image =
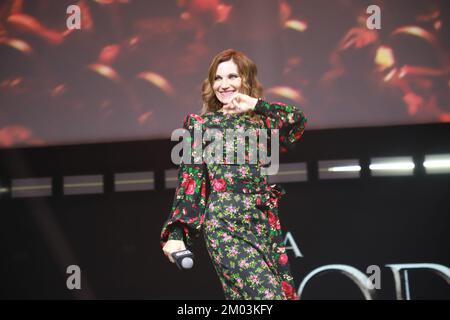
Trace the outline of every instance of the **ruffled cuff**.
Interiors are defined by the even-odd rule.
[[[168,240],[184,240],[184,233],[182,228],[178,226],[174,226],[171,231],[170,235],[168,236]]]
[[[258,100],[253,110],[254,112],[262,114],[266,114],[266,113],[268,110],[267,105],[265,106],[263,102],[265,101],[261,98],[258,98]]]

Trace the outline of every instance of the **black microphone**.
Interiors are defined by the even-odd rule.
[[[194,264],[194,257],[193,253],[189,250],[181,250],[183,251],[178,251],[171,254],[171,255],[177,266],[180,270],[187,270],[192,268]]]

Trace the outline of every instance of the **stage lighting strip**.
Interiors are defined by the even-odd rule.
[[[361,166],[357,165],[352,165],[350,166],[340,166],[327,168],[327,171],[332,172],[360,172],[361,170]]]
[[[341,159],[337,160],[324,160],[318,162],[319,180],[333,179],[343,179],[360,178],[361,167],[358,159]]]
[[[299,174],[306,174],[307,172],[307,170],[292,170],[290,171],[282,171],[277,173],[277,175],[282,175]]]
[[[415,165],[411,156],[406,157],[386,157],[372,158],[369,167],[372,176],[412,176],[414,172]]]
[[[435,174],[450,173],[450,154],[442,154],[438,155],[426,155],[425,158],[423,165],[427,174]]]
[[[63,183],[64,193],[66,195],[86,194],[103,193],[103,175],[85,175],[83,176],[67,176],[63,177],[64,181]]]
[[[139,179],[135,180],[128,180],[116,181],[115,184],[118,185],[135,184],[143,184],[147,183],[154,182],[154,179]]]
[[[16,187],[12,187],[12,190],[15,191],[21,191],[32,190],[47,189],[51,189],[51,185],[37,185],[35,186],[30,186]],[[9,189],[4,189],[7,190]]]
[[[170,170],[165,170],[165,188],[168,189],[172,189],[176,188],[178,177],[178,169],[168,169]]]
[[[298,162],[294,163],[288,163],[280,164],[278,170],[277,174],[273,175],[268,175],[268,179],[269,183],[282,183],[299,182],[303,182],[308,180],[307,170],[307,166],[305,162]]]
[[[146,172],[121,173],[114,174],[115,186],[115,191],[118,192],[129,191],[150,190],[154,190],[154,173],[150,171]]]
[[[13,198],[19,197],[52,196],[52,189],[51,178],[21,178],[11,180],[12,184],[11,188],[5,187],[5,183],[0,188],[0,194],[6,194],[10,193]],[[372,158],[369,167],[372,176],[396,176],[413,175],[415,166],[412,157],[386,157]],[[319,161],[319,179],[358,178],[361,168],[357,159],[348,159],[346,160],[329,160]],[[115,180],[116,192],[122,191],[145,190],[154,190],[154,183],[153,172],[131,172],[127,173],[115,174]],[[101,175],[95,176],[71,176],[71,182],[63,184],[65,191],[71,190],[68,194],[99,193],[103,192],[103,179]],[[306,181],[307,177],[306,163],[291,163],[287,164],[280,164],[280,169],[277,175],[269,176],[269,180],[277,180],[269,182],[293,182]],[[425,155],[425,160],[423,166],[427,174],[435,174],[450,173],[450,153],[444,154]],[[167,189],[175,188],[177,181],[177,169],[172,169],[165,172],[165,180]],[[77,182],[72,180],[77,178],[84,179],[96,179],[102,181],[95,181]],[[119,175],[123,175],[122,178],[128,177],[128,179],[120,180]],[[120,190],[116,186],[128,186]]]
[[[51,178],[22,178],[18,179],[12,179],[11,193],[12,197],[16,198],[21,197],[34,197],[47,196],[51,196],[52,190]]]

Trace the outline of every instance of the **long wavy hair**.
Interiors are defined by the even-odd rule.
[[[212,60],[208,72],[208,77],[202,82],[202,94],[203,104],[201,112],[201,115],[211,111],[214,112],[220,109],[223,105],[217,98],[213,89],[217,68],[220,63],[232,60],[237,66],[239,75],[242,79],[242,83],[240,92],[255,98],[262,98],[263,88],[257,77],[257,67],[255,63],[243,53],[232,49],[228,49],[218,53]],[[253,111],[252,113],[254,118],[259,118]]]

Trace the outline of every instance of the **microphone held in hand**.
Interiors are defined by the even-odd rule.
[[[193,253],[189,250],[181,250],[183,251],[178,251],[171,254],[171,255],[177,266],[180,270],[187,270],[192,268],[194,263],[194,257]]]

